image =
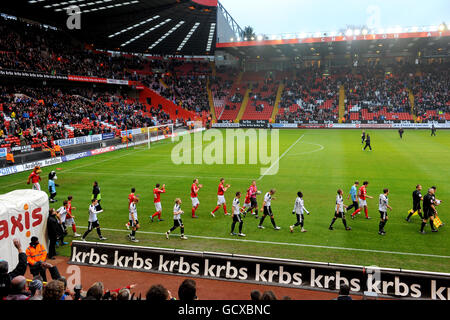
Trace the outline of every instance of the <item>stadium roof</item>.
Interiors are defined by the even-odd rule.
[[[81,11],[81,29],[69,31],[80,40],[90,44],[94,44],[95,48],[128,52],[158,54],[203,55],[213,55],[215,49],[217,29],[217,0],[16,0],[12,1],[2,1],[1,12],[23,18],[50,25],[68,31],[67,23],[68,17],[67,8],[73,5],[78,7]]]
[[[287,39],[260,40],[256,39],[249,41],[235,41],[220,43],[217,44],[217,50],[224,50],[237,57],[255,59],[255,58],[276,59],[299,57],[308,57],[341,56],[357,54],[361,56],[372,57],[380,57],[392,55],[416,55],[419,51],[422,57],[450,57],[450,31],[446,30],[444,31],[435,31],[400,33],[382,34],[371,34],[355,36],[339,35],[341,36],[313,35],[306,37]]]

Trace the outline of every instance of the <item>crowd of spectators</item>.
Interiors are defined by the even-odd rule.
[[[312,68],[301,72],[297,72],[295,79],[291,80],[285,78],[285,88],[281,97],[280,106],[281,111],[277,116],[277,121],[307,121],[311,120],[320,121],[333,121],[337,119],[338,115],[337,107],[338,105],[338,99],[339,85],[342,80],[338,74],[323,76],[323,70],[316,68]],[[321,107],[326,101],[330,101],[330,105],[326,108]]]
[[[145,112],[144,107],[140,103],[128,99],[124,93],[108,92],[97,92],[90,89],[73,88],[65,89],[59,89],[52,87],[0,86],[0,104],[4,110],[0,114],[0,144],[4,143],[7,137],[17,137],[22,145],[27,145],[72,137],[111,132],[127,129],[150,126],[171,121],[169,115],[163,111],[161,107],[154,108],[149,112]]]
[[[431,65],[422,67],[420,72],[416,73],[412,81],[412,89],[415,99],[414,111],[415,115],[424,119],[435,120],[445,120],[445,114],[450,112],[450,77],[449,71],[450,63],[440,65]]]
[[[376,67],[358,67],[358,74],[352,74],[346,75],[344,83],[347,104],[355,108],[356,112],[365,109],[370,113],[377,113],[386,108],[387,112],[392,113],[407,113],[411,112],[411,107],[409,97],[408,85],[410,76],[407,70],[395,70],[395,72],[386,74],[385,68],[374,66]]]
[[[92,76],[119,79],[138,80],[138,75],[133,71],[143,69],[144,61],[140,56],[124,57],[95,52],[85,48],[85,46],[63,32],[35,24],[12,20],[0,19],[0,32],[2,36],[0,40],[0,69],[8,69],[32,72],[39,72],[57,75],[67,75]]]

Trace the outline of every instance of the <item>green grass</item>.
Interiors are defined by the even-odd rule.
[[[102,228],[126,230],[124,226],[128,219],[127,198],[131,187],[136,187],[141,200],[137,207],[142,232],[137,234],[139,245],[194,250],[225,252],[304,260],[444,272],[450,272],[450,242],[448,226],[443,226],[438,233],[431,233],[429,225],[425,226],[428,234],[419,235],[420,223],[417,215],[410,224],[404,220],[411,205],[411,194],[416,184],[422,184],[425,192],[429,186],[437,185],[437,198],[445,200],[438,208],[442,222],[449,222],[450,176],[450,131],[439,131],[437,137],[430,137],[429,131],[407,130],[402,141],[395,130],[371,130],[373,152],[362,152],[360,141],[360,130],[288,130],[280,132],[280,156],[303,135],[302,139],[290,149],[279,162],[278,175],[262,177],[257,187],[265,193],[271,188],[278,189],[272,204],[277,224],[283,228],[279,232],[272,229],[268,218],[265,222],[266,230],[257,230],[257,219],[246,217],[244,225],[245,240],[267,241],[273,243],[262,243],[191,237],[185,242],[174,236],[169,240],[159,233],[165,233],[172,224],[171,214],[175,197],[180,197],[183,202],[182,208],[186,213],[183,219],[187,236],[198,236],[237,239],[229,235],[231,218],[223,216],[221,208],[214,219],[208,214],[216,205],[218,179],[223,176],[231,186],[226,196],[229,212],[235,190],[245,192],[251,181],[260,177],[260,167],[255,165],[174,165],[171,160],[171,151],[175,144],[163,142],[153,145],[151,149],[139,148],[119,151],[43,168],[43,178],[52,169],[59,168],[58,208],[66,195],[73,194],[77,226],[87,226],[87,210],[94,180],[98,180],[102,193],[102,205],[105,211],[98,216]],[[348,222],[353,230],[346,233],[340,220],[336,222],[334,231],[329,231],[328,226],[333,216],[336,190],[342,188],[346,197],[354,180],[369,181],[368,194],[375,197],[368,200],[370,220],[363,219],[362,215]],[[298,229],[291,235],[288,227],[295,222],[295,216],[291,214],[297,190],[303,190],[305,205],[312,215],[305,215],[305,227],[309,232],[301,234]],[[384,187],[390,188],[390,204],[393,208],[386,226],[387,236],[378,236],[378,197]],[[150,223],[147,216],[154,213],[152,190],[156,183],[166,184],[167,193],[162,195],[163,222]],[[25,183],[28,172],[0,178],[0,193],[28,187]],[[191,219],[190,185],[195,176],[204,185],[199,194],[200,206],[197,212],[199,219]],[[104,230],[103,234],[113,243],[128,243],[125,232]],[[272,242],[383,251],[378,252],[276,244]],[[394,254],[389,252],[437,255],[442,257]],[[69,255],[69,245],[58,250],[60,254]],[[96,234],[92,231],[87,240],[97,240]],[[46,189],[46,178],[40,186]],[[261,206],[263,194],[257,198]],[[173,233],[179,235],[179,229]]]

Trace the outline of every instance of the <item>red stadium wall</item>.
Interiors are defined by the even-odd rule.
[[[171,119],[182,118],[185,120],[189,120],[189,119],[193,120],[197,119],[195,113],[184,109],[178,106],[171,101],[161,96],[154,91],[144,86],[144,89],[140,91],[139,101],[147,106],[147,111],[149,111],[153,108],[158,108],[159,105],[161,105],[163,110],[170,115]],[[147,98],[151,98],[151,106],[147,102]],[[176,110],[179,110],[177,115]]]

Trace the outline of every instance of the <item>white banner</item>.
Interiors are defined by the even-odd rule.
[[[39,238],[39,242],[47,248],[47,222],[49,207],[48,197],[46,192],[28,189],[26,190],[17,190],[1,195],[0,196],[0,258],[9,262],[9,271],[12,271],[16,266],[18,262],[18,253],[13,244],[13,239],[19,239],[24,253],[29,244],[31,237],[35,236]]]

